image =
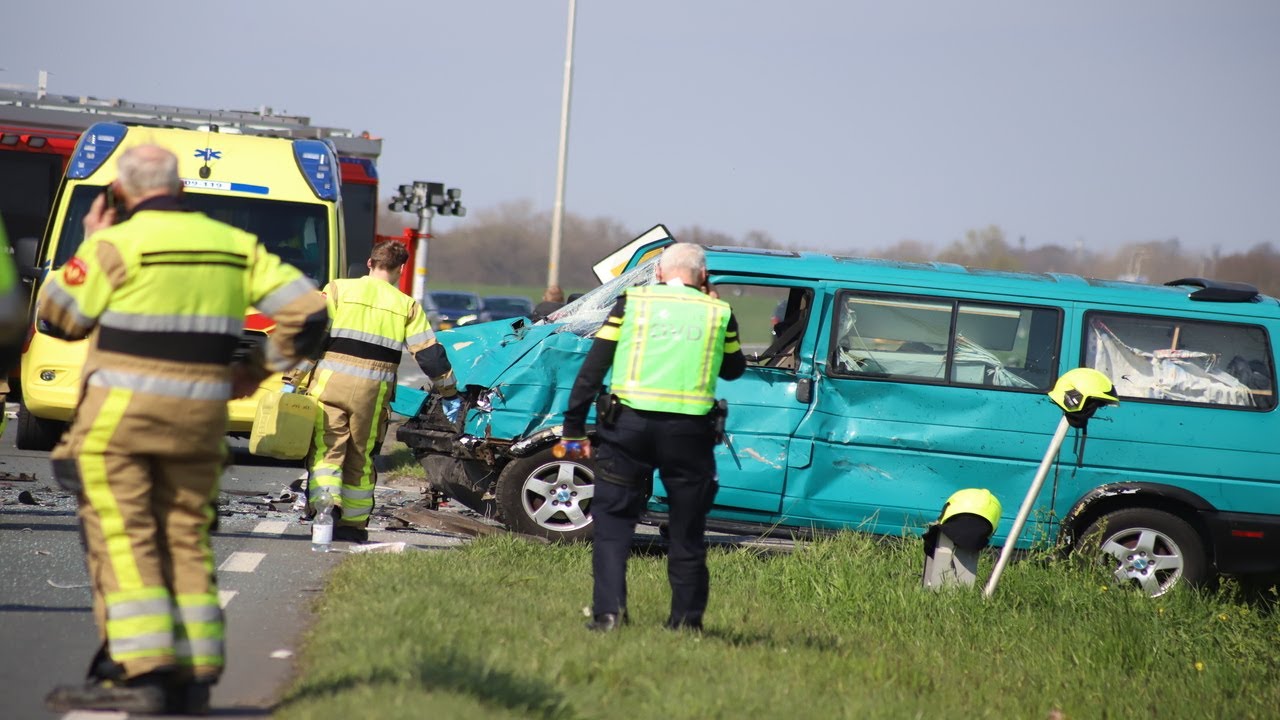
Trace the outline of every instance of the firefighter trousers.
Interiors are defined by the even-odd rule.
[[[377,478],[374,461],[385,435],[394,380],[374,380],[328,369],[319,368],[307,392],[318,400],[321,410],[317,415],[311,462],[311,474],[308,489],[309,496],[313,501],[321,491],[331,494],[342,509],[339,524],[363,528],[367,526],[374,504],[374,490]]]
[[[216,682],[224,666],[224,623],[219,601],[209,532],[215,516],[214,499],[226,458],[226,401],[191,400],[136,393],[128,389],[85,385],[73,423],[51,456],[55,478],[65,488],[76,491],[92,589],[95,620],[109,656],[122,669],[125,679],[156,671],[174,671],[180,679]]]

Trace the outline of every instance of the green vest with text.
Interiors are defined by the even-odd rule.
[[[713,407],[716,382],[723,359],[725,336],[731,313],[729,304],[687,287],[664,285],[632,288],[627,291],[625,313],[614,357],[611,391],[626,405],[636,409],[704,416]]]

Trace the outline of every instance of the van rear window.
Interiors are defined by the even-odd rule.
[[[834,356],[830,365],[835,374],[870,378],[929,381],[960,385],[976,385],[1025,390],[1047,390],[1053,382],[1059,354],[1060,313],[1057,309],[930,298],[843,293],[836,304]]]
[[[1274,363],[1266,331],[1259,326],[1152,316],[1090,312],[1085,315],[1085,365],[1100,371],[1112,379],[1120,398],[1268,410],[1276,406]]]

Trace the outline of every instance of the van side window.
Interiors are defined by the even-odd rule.
[[[830,365],[834,374],[1032,390],[1048,390],[1055,377],[1059,352],[1059,311],[1054,309],[923,298],[842,293],[836,304],[834,357]]]
[[[750,365],[795,369],[799,361],[799,347],[807,326],[813,295],[810,289],[779,286],[749,285],[733,283],[718,283],[714,286],[720,298],[730,303],[737,321],[744,352]]]
[[[1103,372],[1112,380],[1120,397],[1193,404],[1269,410],[1276,406],[1274,363],[1266,331],[1258,326],[1216,322],[1193,321],[1177,318],[1090,312],[1085,315],[1084,364]]]

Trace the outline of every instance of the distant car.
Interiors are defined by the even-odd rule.
[[[490,319],[485,309],[484,302],[478,294],[462,291],[432,291],[428,293],[436,305],[440,320],[439,328],[443,330],[486,321]]]
[[[437,305],[429,292],[421,299],[420,303],[428,319],[430,326],[433,331],[437,331],[441,330],[441,316]]]
[[[500,320],[518,317],[532,317],[534,306],[531,300],[522,296],[488,296],[483,298],[484,308],[492,320]]]

